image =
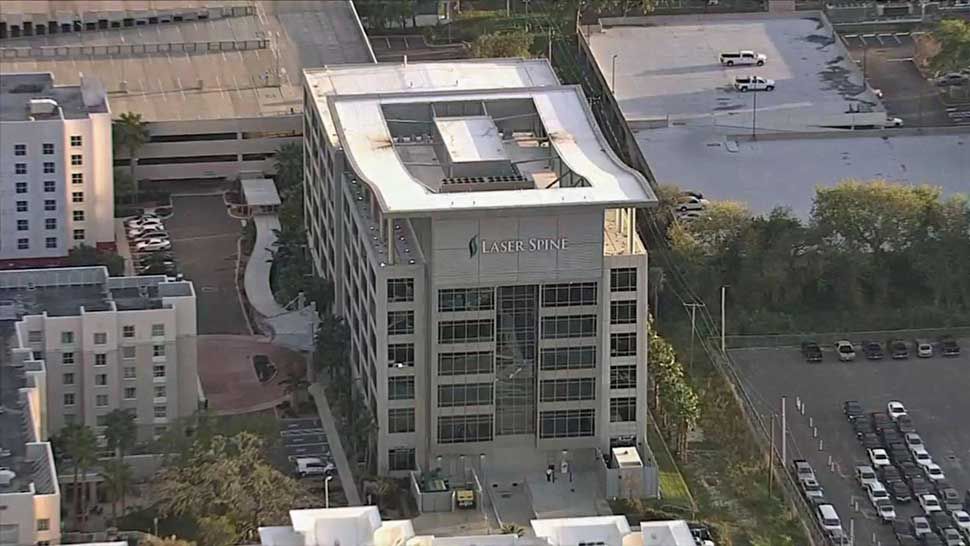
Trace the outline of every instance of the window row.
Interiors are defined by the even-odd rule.
[[[625,397],[621,398],[610,398],[610,422],[625,422],[636,421],[636,397]]]
[[[415,448],[398,448],[388,450],[388,467],[390,471],[399,471],[412,470],[416,468],[415,452]]]
[[[548,285],[542,286],[542,307],[557,307],[587,305],[595,305],[597,301],[597,285],[594,281],[590,283],[575,283]]]
[[[409,433],[415,431],[415,408],[393,408],[388,410],[388,433]]]
[[[407,311],[389,311],[387,315],[387,335],[405,335],[414,333],[414,312],[409,310]]]
[[[438,293],[438,312],[476,311],[489,310],[494,309],[494,297],[492,288],[464,288],[460,289],[441,289]]]
[[[493,398],[493,383],[471,383],[467,384],[460,384],[438,385],[438,407],[449,407],[483,405],[488,405],[492,404]]]
[[[61,344],[68,345],[75,343],[75,332],[71,331],[61,331]],[[160,323],[151,325],[151,337],[165,337],[165,325]],[[134,338],[136,334],[136,327],[133,325],[124,325],[122,328],[122,336],[125,338]],[[103,332],[93,333],[93,343],[99,345],[107,343],[107,333]],[[31,339],[30,342],[41,342],[40,337],[36,341]]]
[[[540,368],[544,370],[587,369],[596,367],[596,346],[582,346],[580,347],[546,348],[542,349],[540,355]]]
[[[415,360],[414,353],[414,346],[411,342],[404,344],[388,344],[388,367],[393,368],[397,368],[414,367]]]
[[[621,300],[617,301],[611,301],[610,306],[610,320],[611,324],[625,324],[636,323],[637,319],[637,304],[636,300]]]
[[[53,180],[45,180],[43,183],[43,193],[56,193],[57,189],[57,183]],[[15,194],[27,194],[29,191],[29,183],[24,181],[15,182]],[[83,183],[83,178],[81,173],[76,173],[72,175],[72,183]],[[27,203],[25,202],[18,202],[18,212],[26,212],[26,205],[24,205],[24,210],[20,210],[20,203]]]
[[[562,438],[595,436],[595,409],[576,409],[571,410],[544,411],[540,413],[540,438]]]
[[[14,144],[14,156],[26,156],[28,151],[27,144]],[[42,151],[43,155],[51,155],[55,153],[55,143],[42,143]],[[70,135],[70,143],[71,147],[81,147],[83,141],[81,135]]]
[[[437,433],[438,443],[443,444],[491,441],[493,437],[493,415],[460,415],[458,416],[438,416],[438,429]]]
[[[19,175],[27,175],[28,173],[27,163],[14,163],[14,174]],[[43,162],[43,174],[52,174],[56,173],[56,168],[54,162]],[[73,163],[73,155],[72,157],[72,165]]]
[[[494,328],[493,320],[489,319],[482,319],[480,320],[444,321],[439,322],[438,327],[438,342],[444,344],[489,341],[493,341],[494,336],[493,332]]]
[[[572,315],[570,316],[555,316],[542,318],[542,339],[556,339],[578,337],[591,337],[596,335],[596,315]]]
[[[636,365],[621,365],[619,366],[611,366],[610,371],[610,389],[636,388],[637,380],[637,369]]]
[[[635,331],[630,333],[614,333],[610,335],[610,353],[611,357],[635,356],[637,353],[637,335]]]
[[[438,357],[438,375],[445,376],[492,373],[493,369],[494,356],[491,351],[476,352],[440,353]]]
[[[414,283],[413,279],[405,278],[400,279],[387,279],[387,302],[410,302],[414,300]]]
[[[388,400],[412,400],[415,396],[415,378],[411,376],[388,377]]]
[[[574,401],[583,400],[593,400],[595,397],[595,378],[572,378],[566,379],[541,380],[540,385],[540,402],[546,402]]]
[[[610,285],[611,292],[636,291],[637,287],[637,268],[616,268],[610,270],[610,276],[611,280]]]

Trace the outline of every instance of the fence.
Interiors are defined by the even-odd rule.
[[[745,348],[780,347],[792,347],[799,346],[801,342],[810,339],[822,345],[831,345],[840,340],[848,340],[854,343],[861,340],[870,339],[878,341],[890,339],[900,339],[905,340],[924,339],[931,340],[947,335],[961,338],[970,337],[970,326],[961,326],[948,328],[932,328],[870,331],[814,333],[796,334],[776,334],[725,336],[726,347],[733,349]]]
[[[95,45],[70,45],[0,48],[0,59],[29,59],[79,58],[161,54],[178,53],[206,53],[266,49],[270,47],[270,39],[253,39],[249,40],[237,40],[125,44]]]

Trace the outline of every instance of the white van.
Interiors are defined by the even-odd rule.
[[[719,57],[720,64],[728,66],[743,65],[750,65],[763,66],[767,60],[767,56],[753,51],[742,50],[735,52],[722,52]]]
[[[296,459],[297,469],[297,475],[302,478],[309,476],[321,476],[331,473],[334,469],[333,463],[329,463],[325,465],[321,459],[316,457],[303,457]]]
[[[829,535],[833,537],[840,537],[844,536],[844,531],[841,524],[841,521],[834,506],[830,504],[822,504],[817,507],[818,520],[824,531]]]

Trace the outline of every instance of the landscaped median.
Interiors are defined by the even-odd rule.
[[[696,512],[697,508],[688,486],[678,466],[656,426],[653,416],[651,414],[647,434],[648,443],[653,453],[658,470],[661,506],[667,506],[689,512]]]

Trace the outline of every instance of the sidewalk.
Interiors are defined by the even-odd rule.
[[[124,260],[124,274],[127,276],[134,276],[134,266],[128,242],[126,228],[124,223],[124,219],[115,219],[115,240],[117,252]]]
[[[318,413],[332,453],[340,482],[349,506],[358,506],[362,505],[361,499],[342,445],[341,440],[322,385],[314,382],[308,389],[317,406]]]

